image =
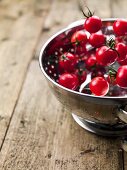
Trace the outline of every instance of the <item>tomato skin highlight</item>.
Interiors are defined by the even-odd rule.
[[[116,79],[116,81],[117,85],[123,88],[127,88],[127,65],[122,65],[124,66],[120,66],[117,72]]]
[[[116,49],[119,55],[117,60],[120,61],[124,60],[126,57],[127,52],[126,45],[123,43],[120,43],[116,44],[115,50]]]
[[[99,48],[96,52],[96,59],[98,63],[99,64],[103,66],[107,66],[112,64],[117,60],[118,56],[117,52],[113,50],[106,46],[103,46]]]
[[[87,72],[84,70],[80,70],[76,69],[74,74],[78,77],[79,81],[79,85],[80,85],[84,82],[85,82],[87,76]]]
[[[92,79],[89,86],[91,91],[94,95],[100,96],[104,96],[108,93],[109,89],[109,83],[102,77],[96,77]]]
[[[78,77],[74,74],[66,73],[62,73],[64,74],[60,75],[58,82],[59,84],[69,89],[74,90],[78,87],[79,83]]]
[[[74,71],[77,61],[77,59],[75,55],[68,52],[66,52],[60,56],[59,61],[59,67],[65,71],[70,72]]]
[[[102,22],[100,18],[97,16],[92,16],[90,17],[85,20],[84,27],[89,33],[94,33],[100,30],[102,26]]]
[[[127,54],[125,58],[126,59],[119,61],[118,59],[118,63],[122,66],[123,65],[127,65]]]
[[[85,62],[86,66],[87,69],[90,70],[91,70],[91,67],[95,66],[95,65],[97,61],[96,60],[96,56],[93,54],[92,54],[89,56],[88,57]]]
[[[106,36],[105,38],[104,34],[98,33],[93,33],[90,35],[89,42],[93,47],[97,47],[96,48],[101,46],[105,44],[106,40]]]
[[[81,44],[86,44],[88,40],[87,36],[85,32],[86,31],[81,30],[80,31],[76,31],[72,36],[71,39],[71,43],[75,46],[76,45],[77,46]]]
[[[113,24],[113,29],[116,35],[119,36],[124,36],[127,32],[127,20],[123,19],[120,19],[116,20]]]

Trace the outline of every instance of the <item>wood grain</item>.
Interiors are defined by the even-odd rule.
[[[112,17],[119,18],[127,18],[127,9],[126,11],[127,1],[125,0],[120,1],[118,0],[112,0],[111,3],[111,7],[112,11],[111,9],[112,13]]]
[[[111,3],[112,1],[111,5],[112,11],[112,17],[117,18],[127,18],[127,9],[126,11],[127,1],[125,0],[120,1],[116,0],[112,0]],[[124,170],[127,170],[127,153],[124,153]]]
[[[26,0],[20,1],[16,0],[12,3],[8,0],[0,2],[0,9],[5,9],[0,11],[0,18],[2,17],[0,24],[0,80],[0,134],[0,148],[2,143],[12,115],[15,106],[24,80],[28,65],[32,58],[34,53],[35,47],[38,41],[43,25],[44,19],[46,14],[47,8],[43,10],[34,5],[35,1],[25,1]],[[39,2],[42,6],[44,1],[36,1],[36,5]],[[1,33],[1,29],[4,31]]]
[[[123,159],[124,165],[124,170],[127,170],[127,152],[124,152],[124,159],[123,157],[124,161]]]
[[[0,144],[1,148],[0,161],[0,169],[5,170],[80,170],[127,170],[127,155],[125,152],[123,161],[123,154],[119,148],[120,143],[118,139],[109,139],[96,136],[87,132],[76,124],[67,110],[60,105],[51,93],[47,86],[46,82],[39,69],[38,62],[36,61],[31,61],[35,53],[35,50],[37,51],[35,57],[38,58],[38,54],[43,43],[53,34],[70,23],[78,19],[83,18],[78,6],[79,1],[73,0],[21,0],[23,1],[15,0],[13,1],[5,0],[0,2],[0,82],[0,108]],[[114,17],[122,17],[126,16],[126,4],[125,0],[120,1],[116,0],[107,0],[102,2],[101,0],[89,0],[85,2],[96,14],[104,18],[113,16]],[[36,50],[36,47],[39,40],[39,44]],[[25,78],[25,83],[23,84]]]
[[[69,113],[64,109],[60,105],[51,93],[51,92],[47,87],[46,81],[42,75],[38,66],[38,62],[33,61],[28,72],[24,86],[13,116],[4,144],[1,151],[0,164],[1,169],[8,170],[42,170],[42,169],[46,170],[50,169],[51,170],[80,170],[103,170],[101,169],[108,170],[110,169],[115,170],[122,170],[121,158],[121,154],[119,151],[119,141],[114,139],[108,139],[96,136],[87,132],[76,124]]]
[[[55,33],[66,27],[72,22],[73,22],[82,18],[82,14],[80,10],[79,11],[78,2],[77,0],[54,0],[54,3],[53,3],[50,11],[45,21],[41,38],[40,39],[40,43],[38,45],[38,49],[37,47],[35,58],[38,58],[40,50],[42,46],[47,40],[49,38]]]

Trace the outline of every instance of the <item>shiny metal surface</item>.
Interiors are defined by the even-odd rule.
[[[118,113],[118,108],[120,108],[126,106],[127,102],[127,98],[125,96],[111,97],[107,96],[103,97],[95,96],[78,92],[77,91],[73,91],[62,86],[55,82],[46,72],[44,68],[44,60],[47,56],[48,57],[45,52],[49,50],[51,45],[55,42],[55,38],[56,39],[64,33],[68,32],[74,29],[77,29],[83,25],[84,20],[82,20],[74,23],[73,23],[67,27],[51,37],[45,44],[42,48],[40,54],[39,59],[39,63],[42,71],[48,82],[49,86],[54,94],[57,98],[70,112],[70,113],[74,113],[85,120],[86,119],[93,122],[97,124],[100,123],[106,125],[112,125],[117,126],[121,119],[122,121],[127,123],[127,116],[124,111]],[[116,19],[105,19],[104,18],[103,23],[110,22],[112,22]],[[117,135],[123,134],[123,132],[117,128],[118,132]],[[92,128],[92,124],[90,128],[89,126],[89,131],[93,131]],[[101,132],[102,135],[104,131],[105,133],[105,129],[104,128]],[[127,125],[123,123],[123,125],[126,128]],[[86,127],[87,131],[88,129],[87,130],[88,127]],[[94,131],[96,131],[95,128]],[[114,133],[116,133],[115,130]],[[123,117],[124,114],[124,119]],[[112,133],[113,135],[113,130]]]
[[[103,136],[116,137],[126,136],[127,132],[127,123],[126,126],[120,123],[114,124],[114,125],[99,123],[93,122],[82,118],[78,116],[73,113],[72,112],[72,116],[74,119],[80,126],[88,131],[93,133],[96,134]],[[125,145],[125,139],[123,140],[124,142],[124,147]]]
[[[117,116],[118,114],[119,119],[126,123],[127,123],[127,112],[126,111],[122,109],[118,109],[117,112]]]

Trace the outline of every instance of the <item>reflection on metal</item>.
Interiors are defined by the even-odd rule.
[[[120,120],[121,120],[126,123],[127,123],[127,112],[121,109],[120,108],[117,112],[117,114]]]
[[[123,139],[122,142],[122,146],[123,150],[127,152],[127,137]]]
[[[55,48],[55,43],[58,47],[59,43],[59,41],[62,43],[64,42],[59,40],[63,39],[65,41],[66,41],[66,37],[68,37],[68,35],[72,35],[72,34],[75,30],[79,30],[83,28],[84,19],[73,24],[54,35],[48,40],[42,48],[40,53],[39,62],[42,71],[47,80],[50,87],[52,91],[57,98],[70,112],[71,113],[76,113],[76,115],[72,114],[73,117],[78,124],[85,129],[89,131],[100,135],[107,136],[126,136],[127,134],[127,112],[121,109],[119,111],[115,111],[121,106],[125,106],[127,103],[127,97],[125,96],[112,97],[108,96],[103,97],[91,95],[92,94],[87,94],[76,91],[71,90],[64,87],[58,84],[54,79],[59,76],[58,73],[56,73],[52,75],[45,70],[49,68],[45,66],[45,62],[49,60],[49,54],[51,58],[52,50],[56,49]],[[104,25],[110,25],[116,20],[114,19],[106,19],[102,21]],[[112,34],[112,30],[108,30],[106,35],[108,35]],[[123,145],[125,149],[125,141]],[[120,118],[123,122],[119,121]],[[46,63],[49,64],[49,62]],[[116,118],[119,117],[119,119]]]

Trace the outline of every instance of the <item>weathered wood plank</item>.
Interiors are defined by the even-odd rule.
[[[18,106],[15,111],[13,119],[10,125],[10,129],[7,136],[2,149],[1,153],[0,162],[0,166],[4,169],[11,169],[16,170],[23,169],[21,170],[32,169],[48,169],[50,161],[51,156],[51,152],[53,148],[53,137],[55,134],[55,125],[57,121],[57,116],[59,113],[63,113],[63,109],[61,112],[61,108],[56,100],[47,87],[46,82],[39,69],[38,62],[33,62],[29,71],[29,73],[22,92],[21,99],[18,103]],[[13,154],[7,155],[12,151],[13,149]],[[16,149],[17,145],[19,147]]]
[[[45,21],[41,38],[40,39],[40,43],[38,44],[38,48],[37,48],[35,57],[38,58],[39,53],[42,46],[46,41],[49,37],[50,37],[55,33],[63,28],[67,27],[71,22],[78,20],[82,18],[82,14],[78,7],[78,3],[77,0],[54,0],[54,3],[53,3],[50,11]]]
[[[127,152],[124,152],[124,170],[127,170]]]
[[[116,170],[120,170],[122,169],[120,153],[119,152],[119,144],[118,140],[112,139],[108,139],[96,136],[87,132],[76,124],[69,113],[63,109],[51,93],[51,91],[47,88],[47,84],[38,67],[38,62],[33,61],[28,72],[24,86],[20,97],[5,140],[3,147],[1,151],[0,164],[1,169],[8,170],[8,169],[17,170],[37,170],[35,169],[42,170],[42,169],[46,170],[50,169],[55,170],[85,170],[110,170],[108,169]]]
[[[38,6],[34,5],[35,1],[28,0],[27,3],[25,0],[21,1],[15,0],[14,2],[8,0],[4,1],[0,1],[0,18],[2,18],[0,24],[0,80],[0,134],[0,148],[2,143],[12,115],[15,106],[21,89],[22,85],[29,63],[33,56],[34,51],[43,26],[43,24],[47,9],[41,10]],[[42,7],[45,0],[37,1]],[[4,9],[3,12],[1,9]]]
[[[118,0],[112,0],[111,3],[112,13],[112,17],[119,18],[127,18],[127,8],[126,10],[127,5],[127,1],[125,0],[120,1]]]

